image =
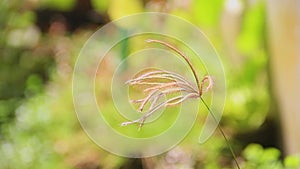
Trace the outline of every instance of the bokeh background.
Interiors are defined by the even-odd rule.
[[[147,169],[158,168],[197,168],[214,169],[235,167],[231,154],[222,135],[217,131],[205,144],[199,144],[192,138],[197,138],[205,115],[200,116],[190,135],[171,151],[155,157],[140,159],[131,159],[116,156],[101,149],[88,138],[79,125],[72,102],[72,74],[75,62],[81,48],[92,33],[108,22],[133,13],[155,11],[171,14],[184,18],[199,27],[214,44],[224,65],[227,82],[227,95],[226,104],[221,123],[237,155],[238,160],[242,168],[281,168],[300,169],[300,24],[299,1],[295,0],[277,1],[263,0],[140,0],[2,0],[0,4],[0,168],[6,169],[47,168],[106,169],[120,168],[124,169],[143,168]],[[123,47],[123,52],[118,55],[121,60],[128,55],[135,46],[129,40]],[[100,78],[107,78],[111,70],[107,66]]]

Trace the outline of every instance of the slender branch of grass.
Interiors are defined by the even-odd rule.
[[[218,128],[220,132],[224,138],[226,143],[229,148],[235,162],[238,169],[240,169],[240,167],[237,161],[237,159],[232,147],[226,135],[225,134],[225,133],[217,120],[214,114],[207,104],[201,96],[200,97],[200,98],[203,103],[208,110],[211,115],[216,123]]]
[[[201,84],[198,78],[197,74],[193,66],[186,55],[174,46],[163,41],[159,40],[151,39],[149,39],[145,42],[155,42],[163,45],[171,49],[180,55],[187,63],[192,71],[198,87],[199,93],[198,93],[201,100],[204,104],[207,109],[212,116],[216,123],[219,130],[224,138],[226,143],[229,148],[235,162],[238,169],[240,169],[240,167],[237,161],[236,155],[235,154],[230,144],[228,139],[220,125],[211,109],[209,107],[203,99],[202,97],[203,91],[203,86],[205,82],[205,81],[209,81],[209,85],[205,90],[204,92],[210,89],[212,86],[213,85],[212,80],[210,76],[206,76],[202,79]]]
[[[182,57],[187,63],[192,71],[194,77],[198,88],[198,91],[194,88],[192,84],[187,81],[184,77],[178,74],[171,72],[162,70],[152,71],[143,74],[126,82],[127,85],[145,86],[144,93],[148,95],[145,98],[137,100],[132,100],[132,102],[140,104],[138,111],[142,112],[146,104],[150,103],[150,108],[146,111],[142,117],[136,120],[122,123],[121,125],[125,126],[129,124],[139,123],[139,131],[144,123],[146,119],[159,109],[163,107],[174,106],[182,103],[186,100],[190,98],[197,98],[199,97],[214,120],[217,124],[217,127],[221,133],[224,138],[226,143],[230,150],[230,151],[238,169],[240,169],[236,156],[225,133],[221,127],[212,110],[206,103],[201,95],[209,90],[213,87],[213,81],[212,77],[208,75],[203,77],[200,83],[194,67],[193,66],[186,55],[174,46],[170,44],[160,40],[149,39],[147,42],[159,43],[169,48],[174,51]],[[183,94],[179,96],[174,96],[161,103],[156,103],[162,96],[166,96],[169,94],[175,94],[179,93]],[[206,87],[205,84],[209,84]]]

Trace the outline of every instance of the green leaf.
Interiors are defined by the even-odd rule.
[[[259,162],[261,157],[262,156],[264,152],[262,151],[264,151],[262,146],[258,144],[251,144],[249,145],[245,148],[245,149],[243,153],[244,156],[247,160],[255,162]]]
[[[195,22],[200,25],[206,27],[214,27],[218,23],[222,9],[224,0],[209,0],[211,1],[203,0],[194,0],[192,3],[192,12],[194,16]]]
[[[72,9],[74,7],[76,0],[43,0],[42,3],[42,5],[47,7],[55,9],[64,11],[68,11]]]
[[[262,38],[264,34],[265,18],[265,4],[261,1],[248,8],[245,13],[245,15],[242,26],[242,30],[240,35],[238,38],[238,48],[243,54],[247,54],[252,53],[258,49],[262,45]]]
[[[288,156],[284,159],[284,163],[285,167],[287,167],[289,169],[296,169],[300,168],[300,156],[290,155],[292,156]]]
[[[266,149],[265,149],[261,157],[261,161],[262,163],[275,161],[279,159],[280,155],[281,154],[279,150],[275,148],[268,148]]]
[[[136,13],[142,12],[143,11],[143,7],[141,1],[137,0],[111,0],[109,5],[108,12],[109,17],[110,15],[111,20],[115,20],[125,16],[130,15]]]
[[[101,13],[106,12],[109,6],[109,0],[91,0],[92,5],[94,9]]]

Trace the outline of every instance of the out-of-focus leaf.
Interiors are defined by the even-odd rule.
[[[142,12],[143,10],[143,6],[141,2],[142,1],[136,0],[111,0],[109,5],[108,12],[109,17],[110,15],[111,20],[115,20],[125,16],[130,15],[136,13]]]
[[[246,160],[243,168],[248,169],[256,168],[269,169],[281,169],[284,167],[279,159],[280,155],[280,151],[278,149],[274,148],[268,148],[264,149],[261,145],[257,144],[250,144],[244,149],[243,154]]]
[[[244,54],[250,54],[256,51],[261,46],[263,42],[262,39],[264,31],[265,21],[265,17],[264,19],[265,13],[265,4],[261,1],[259,1],[248,9],[246,10],[245,15],[243,22],[242,29],[241,33],[238,38],[238,49]]]
[[[65,11],[71,10],[75,4],[76,0],[42,0],[42,5],[47,7],[50,8],[56,9],[60,10]]]
[[[170,14],[177,16],[186,20],[190,22],[193,22],[193,20],[190,13],[187,12],[183,10],[179,9],[175,9],[175,10],[170,11]]]
[[[101,13],[106,12],[108,8],[109,4],[110,1],[108,0],[91,0],[92,5],[94,9]]]
[[[290,156],[289,156],[284,159],[284,164],[286,168],[287,166],[287,169],[299,169],[300,167],[300,156],[292,155]]]
[[[34,21],[35,21],[36,17],[34,12],[32,11],[25,11],[25,12],[19,15],[13,15],[10,17],[9,18],[7,25],[9,27],[25,28],[31,26]]]
[[[278,160],[280,156],[280,154],[281,154],[279,150],[275,148],[269,148],[265,149],[262,156],[261,157],[261,162],[273,162]]]
[[[30,75],[26,82],[26,87],[25,94],[31,95],[33,94],[37,94],[42,91],[43,86],[43,82],[40,76],[39,76],[35,74],[31,75]]]
[[[261,145],[257,144],[251,144],[247,146],[243,152],[244,157],[248,160],[250,161],[257,162],[259,161],[263,153],[263,147]]]
[[[223,5],[223,0],[209,0],[211,1],[203,0],[193,0],[191,7],[192,7],[193,18],[195,19],[195,23],[199,24],[201,26],[212,28],[218,23],[222,9]]]

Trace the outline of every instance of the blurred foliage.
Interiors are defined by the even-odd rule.
[[[248,169],[256,168],[271,169],[296,169],[300,167],[300,157],[298,156],[289,156],[285,157],[283,164],[280,158],[281,154],[279,150],[275,148],[268,148],[264,149],[261,145],[257,144],[250,144],[245,148],[243,152],[243,157],[244,155],[246,162],[242,165],[244,165],[243,168]]]
[[[37,27],[34,25],[35,17],[34,11],[26,10],[19,1],[12,0],[14,1],[1,1],[0,8],[0,13],[1,37],[0,42],[1,46],[0,51],[0,133],[2,133],[4,126],[15,118],[14,110],[21,105],[24,100],[32,96],[41,92],[43,87],[43,83],[49,79],[49,75],[54,65],[54,60],[51,56],[51,52],[42,44],[38,44],[41,39],[41,34]],[[21,8],[24,11],[19,12]]]
[[[111,0],[110,5],[109,3],[108,13],[110,17],[111,20],[115,20],[120,18],[121,17],[132,14],[140,12],[143,12],[143,9],[142,2],[138,0],[129,0],[131,1],[123,0]]]
[[[68,11],[72,9],[74,7],[76,0],[66,0],[60,1],[62,0],[41,0],[40,2],[42,7],[56,9],[64,11]]]
[[[99,148],[91,142],[82,130],[76,118],[73,107],[71,90],[72,72],[79,51],[85,42],[94,31],[93,27],[78,27],[71,33],[67,26],[73,23],[62,16],[60,12],[72,11],[78,2],[84,2],[82,0],[2,0],[0,4],[0,162],[0,168],[6,169],[15,168],[118,168],[130,166],[130,160],[113,155]],[[265,5],[264,1],[220,0],[207,1],[203,0],[189,0],[185,1],[171,0],[167,1],[153,0],[91,0],[86,2],[90,2],[91,10],[107,14],[111,21],[132,13],[147,11],[156,11],[165,12],[185,18],[201,28],[214,43],[223,61],[227,76],[227,98],[222,125],[229,134],[242,164],[243,168],[262,168],[295,169],[300,167],[300,156],[288,156],[281,160],[282,156],[281,152],[275,148],[263,148],[263,145],[255,144],[250,144],[242,151],[244,143],[238,140],[232,139],[234,135],[248,131],[257,131],[270,115],[270,97],[268,89],[267,65],[268,61],[268,54],[265,45]],[[181,157],[188,160],[184,160],[175,165],[209,169],[229,168],[233,166],[229,150],[221,135],[217,133],[203,145],[197,144],[197,138],[206,114],[202,113],[191,133],[179,146],[183,150],[177,151],[185,155],[172,157],[172,151],[156,157],[156,164],[161,165],[170,165],[168,158]],[[239,4],[235,7],[241,9],[239,27],[235,41],[231,42],[240,60],[236,61],[226,49],[226,43],[220,30],[225,8],[231,2]],[[37,26],[38,19],[36,10],[55,9],[59,17],[55,16],[45,25],[47,29],[43,30]],[[127,40],[120,44],[123,54],[115,54],[123,59],[138,46],[138,42]],[[102,77],[106,78],[110,71],[109,67]],[[99,90],[106,86],[106,82],[100,83]],[[231,32],[225,28],[225,32]],[[110,107],[105,107],[109,111]],[[185,161],[189,165],[184,165]]]
[[[267,74],[267,63],[268,59],[266,53],[264,32],[265,28],[265,9],[263,1],[258,1],[257,3],[246,6],[243,14],[244,18],[242,21],[240,34],[238,35],[236,44],[237,50],[242,58],[241,65],[237,70],[235,67],[227,68],[230,72],[230,76],[227,76],[228,81],[227,85],[228,89],[227,106],[225,110],[225,118],[230,118],[229,122],[238,130],[239,129],[246,131],[261,126],[269,110],[270,99],[269,96]],[[230,63],[226,63],[230,66]]]
[[[110,0],[91,0],[92,6],[93,6],[95,10],[99,11],[100,13],[105,12],[107,11]]]
[[[223,0],[202,1],[197,0],[193,0],[192,4],[191,5],[193,14],[192,12],[192,14],[194,19],[194,23],[195,23],[204,27],[213,28],[218,26],[218,22],[220,19],[224,2]]]

